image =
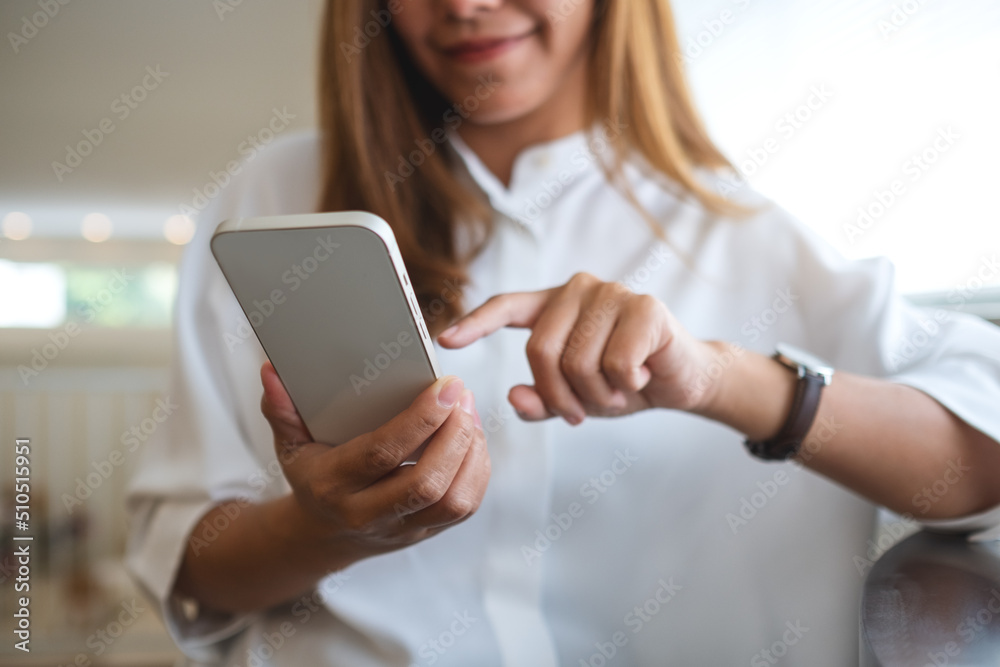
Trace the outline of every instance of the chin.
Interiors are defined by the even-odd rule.
[[[542,105],[543,100],[527,92],[520,93],[508,90],[503,93],[497,93],[479,102],[475,110],[469,112],[467,122],[479,125],[497,125],[515,121],[526,116]],[[462,106],[463,102],[459,101],[455,104]]]

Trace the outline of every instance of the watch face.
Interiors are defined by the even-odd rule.
[[[829,378],[832,377],[834,370],[829,364],[815,356],[791,345],[779,342],[776,346],[776,351],[780,358],[779,360],[792,367],[801,365],[814,374],[821,376],[829,382]]]

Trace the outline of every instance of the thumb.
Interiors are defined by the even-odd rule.
[[[313,442],[313,439],[270,361],[266,361],[261,368],[261,379],[264,391],[261,401],[261,411],[269,423],[274,434],[276,445],[280,442],[285,448],[295,445]]]

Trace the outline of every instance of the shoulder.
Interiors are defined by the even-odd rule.
[[[703,213],[704,219],[718,224],[707,225],[710,234],[715,234],[728,243],[743,250],[742,254],[753,254],[750,260],[759,263],[764,260],[798,272],[807,272],[821,266],[830,271],[849,271],[869,262],[859,262],[850,260],[828,240],[787,209],[756,190],[742,178],[722,171],[701,170],[696,174],[706,190],[717,194],[728,202],[742,208],[744,213],[728,215],[712,215],[699,203],[691,204]]]
[[[318,130],[305,130],[283,135],[266,145],[246,152],[242,163],[231,162],[223,173],[213,174],[203,190],[212,196],[196,211],[198,233],[191,245],[207,245],[209,237],[220,222],[232,218],[315,212],[320,198],[321,180],[321,142]]]
[[[321,136],[318,129],[312,128],[280,135],[270,143],[253,152],[249,153],[245,162],[250,175],[269,173],[274,175],[285,170],[300,172],[304,170],[316,170],[320,166]]]
[[[321,143],[319,131],[314,129],[295,132],[281,136],[268,145],[255,152],[249,154],[242,167],[241,182],[236,183],[238,197],[244,200],[241,207],[254,210],[240,213],[244,215],[264,215],[306,213],[315,211],[319,200],[321,183]]]
[[[222,283],[221,275],[210,255],[209,242],[219,223],[230,218],[290,214],[311,213],[317,210],[320,194],[321,164],[320,133],[314,129],[282,135],[267,145],[247,152],[242,163],[228,165],[224,175],[220,174],[210,182],[217,185],[215,194],[197,214],[197,232],[185,251],[181,266],[182,277],[198,276],[195,284],[210,278]]]

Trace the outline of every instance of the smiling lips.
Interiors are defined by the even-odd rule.
[[[463,63],[477,63],[487,61],[499,56],[509,50],[532,34],[528,33],[512,37],[490,38],[463,41],[453,46],[441,49],[446,56]]]

